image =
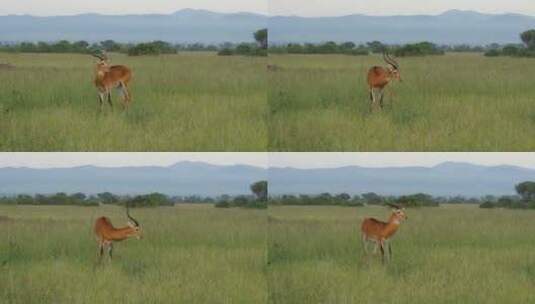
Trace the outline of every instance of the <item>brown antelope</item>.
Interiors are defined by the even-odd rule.
[[[99,247],[99,260],[101,260],[104,254],[104,251],[107,250],[110,260],[112,259],[113,249],[113,242],[116,242],[124,240],[130,237],[135,237],[140,240],[142,236],[142,230],[138,222],[134,218],[130,216],[128,204],[127,203],[126,210],[126,214],[128,219],[128,223],[126,227],[120,228],[115,228],[112,224],[109,218],[105,217],[101,217],[96,220],[95,224],[94,229]]]
[[[394,79],[396,79],[401,82],[402,81],[400,75],[399,68],[399,64],[389,55],[385,52],[383,56],[384,61],[388,64],[388,67],[375,66],[371,67],[368,73],[367,77],[367,81],[369,88],[369,93],[371,105],[371,109],[373,110],[373,107],[377,100],[375,92],[377,91],[379,95],[379,104],[382,110],[383,106],[384,89],[388,84],[388,83]]]
[[[361,228],[361,235],[362,243],[365,253],[368,254],[368,247],[367,249],[368,242],[372,242],[375,244],[374,253],[376,252],[378,247],[380,248],[383,264],[385,260],[385,248],[388,244],[389,255],[388,253],[388,260],[390,260],[392,256],[391,246],[390,245],[389,240],[397,231],[402,221],[407,219],[404,209],[397,205],[391,204],[386,204],[394,208],[388,222],[380,221],[374,218],[365,218],[362,223]]]
[[[99,59],[95,68],[95,76],[94,83],[98,90],[99,95],[100,111],[102,109],[105,97],[113,111],[113,107],[111,95],[111,90],[115,88],[119,89],[123,99],[122,103],[123,109],[128,109],[131,102],[131,96],[128,89],[128,85],[132,77],[132,72],[128,67],[121,65],[116,65],[110,66],[108,62],[110,60],[105,53],[94,53],[93,56]]]

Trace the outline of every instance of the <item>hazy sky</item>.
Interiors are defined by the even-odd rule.
[[[13,14],[27,14],[43,16],[56,15],[68,15],[92,12],[92,13],[111,14],[132,14],[163,13],[168,14],[186,8],[205,9],[220,12],[239,12],[243,11],[261,13],[267,14],[267,1],[263,0],[158,0],[96,0],[84,1],[62,0],[0,0],[0,15]]]
[[[508,12],[535,15],[535,5],[533,0],[427,0],[412,0],[408,1],[390,0],[222,0],[116,0],[112,1],[106,0],[77,1],[67,0],[0,0],[0,15],[13,14],[28,14],[44,16],[51,15],[68,15],[92,12],[108,14],[170,13],[183,8],[189,8],[206,9],[221,12],[233,12],[244,11],[277,15],[326,16],[354,14],[388,15],[397,14],[438,14],[451,9],[472,10],[489,13],[499,13]]]
[[[0,167],[30,167],[39,168],[62,167],[71,167],[89,165],[94,165],[110,167],[127,166],[168,166],[181,161],[199,161],[214,164],[224,165],[243,164],[261,167],[267,167],[267,157],[266,153],[0,153]]]
[[[535,168],[535,153],[428,153],[374,153],[271,153],[269,157],[270,166],[279,167],[316,168],[338,167],[352,165],[357,165],[365,167],[408,166],[432,166],[446,161],[463,162],[485,165],[513,165],[531,168]]]
[[[412,0],[408,1],[390,0],[269,0],[269,14],[274,15],[324,16],[331,16],[353,14],[384,15],[429,14],[439,14],[450,9],[471,10],[488,13],[502,13],[506,12],[527,14],[535,16],[535,4],[534,0],[510,0],[506,1],[502,0]]]
[[[352,165],[371,167],[398,166],[433,166],[445,161],[466,162],[484,165],[513,165],[531,168],[535,168],[535,153],[269,153],[269,157],[267,153],[0,153],[0,167],[34,167],[38,168],[59,167],[69,167],[85,165],[93,165],[113,167],[122,166],[146,166],[150,165],[163,166],[168,166],[180,161],[198,161],[221,165],[243,164],[261,167],[273,166],[278,167],[314,168],[337,167]]]

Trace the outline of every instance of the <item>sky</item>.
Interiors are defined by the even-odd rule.
[[[154,0],[98,0],[84,1],[62,0],[0,0],[0,15],[15,14],[27,14],[39,16],[64,15],[69,15],[85,13],[116,14],[136,14],[159,13],[168,14],[184,8],[205,9],[218,12],[249,12],[267,14],[267,1],[263,0]]]
[[[34,168],[67,167],[90,165],[109,167],[132,166],[168,166],[181,161],[197,161],[220,165],[230,165],[239,164],[264,167],[324,168],[354,165],[369,167],[404,166],[433,166],[446,161],[465,162],[482,165],[514,165],[529,168],[535,168],[535,153],[397,153],[390,152],[384,153],[261,153],[247,153],[242,153],[0,153],[0,167],[30,167]]]
[[[231,165],[238,164],[255,166],[260,167],[267,167],[267,157],[266,153],[0,153],[0,167],[60,168],[90,165],[106,167],[137,166],[169,166],[181,161],[196,161],[219,165]]]
[[[535,4],[534,0],[510,0],[506,1],[502,0],[412,0],[408,1],[390,0],[269,0],[269,11],[270,15],[277,15],[320,16],[335,16],[353,14],[380,15],[430,14],[435,15],[452,9],[465,10],[472,10],[485,13],[519,13],[535,16]]]
[[[269,157],[269,166],[276,167],[313,168],[328,168],[355,165],[366,167],[410,166],[421,166],[430,167],[445,162],[466,162],[481,165],[514,165],[529,168],[535,168],[535,153],[468,153],[464,152],[454,153],[435,153],[431,152],[421,153],[399,153],[389,152],[379,153],[375,152],[367,153],[271,153]]]
[[[535,16],[535,4],[533,0],[412,0],[408,1],[390,0],[222,0],[116,0],[112,1],[106,0],[78,1],[66,0],[0,0],[0,15],[15,14],[28,14],[40,16],[63,15],[68,15],[84,13],[121,14],[170,13],[186,8],[205,9],[220,12],[240,12],[244,11],[264,14],[279,15],[322,16],[332,16],[352,14],[383,15],[432,14],[439,14],[450,9],[471,10],[488,13],[519,13]]]

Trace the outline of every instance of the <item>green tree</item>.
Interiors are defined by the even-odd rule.
[[[97,196],[101,201],[104,204],[115,204],[119,202],[119,198],[115,195],[109,192],[105,192],[97,194]]]
[[[264,180],[265,181],[260,181],[256,182],[251,185],[250,184],[250,189],[256,197],[258,201],[264,202],[267,201],[268,195],[268,182]]]
[[[387,47],[382,42],[378,41],[367,42],[368,49],[369,47],[373,54],[374,53],[381,53],[385,51],[386,51]]]
[[[258,44],[258,46],[262,49],[267,49],[268,47],[268,32],[267,28],[266,28],[258,30],[254,34],[254,38]]]
[[[535,197],[535,182],[529,181],[528,181],[517,184],[515,187],[516,192],[521,196],[524,201],[530,201],[534,199]]]
[[[523,43],[525,44],[527,48],[535,50],[535,29],[531,29],[520,34],[520,37]]]
[[[105,51],[110,52],[117,52],[121,50],[121,45],[113,40],[106,40],[101,42],[100,43],[101,46]]]

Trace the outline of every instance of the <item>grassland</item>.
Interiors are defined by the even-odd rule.
[[[163,207],[156,209],[136,209],[131,212],[141,223],[145,233],[142,240],[131,239],[115,245],[114,261],[96,265],[96,243],[91,231],[92,222],[97,216],[106,215],[118,226],[125,224],[124,209],[117,207],[14,207],[0,206],[0,303],[20,303],[200,303],[264,303],[267,297],[265,274],[266,230],[266,211],[235,209],[217,209],[210,206],[181,205],[177,207]]]
[[[268,260],[270,264],[268,275],[269,303],[483,303],[535,303],[535,295],[532,291],[535,286],[535,240],[532,233],[535,229],[534,213],[530,211],[510,210],[483,210],[473,206],[445,206],[447,207],[412,209],[407,210],[408,221],[403,224],[392,242],[393,261],[385,266],[381,265],[379,257],[363,258],[358,231],[361,220],[365,217],[372,216],[383,219],[389,215],[387,209],[380,207],[349,208],[345,207],[274,207],[269,210]]]
[[[279,68],[269,74],[268,100],[270,113],[268,127],[269,140],[268,145],[270,151],[533,151],[535,146],[535,83],[532,76],[535,72],[535,59],[507,58],[489,58],[479,54],[458,54],[452,53],[444,56],[409,58],[398,58],[403,83],[394,83],[385,94],[386,108],[381,112],[370,113],[366,74],[370,66],[385,65],[379,56],[313,55],[273,55],[268,60]]]
[[[5,151],[242,151],[266,151],[267,133],[266,120],[267,110],[265,58],[234,56],[221,57],[211,53],[182,53],[178,55],[135,57],[111,54],[112,64],[123,64],[132,67],[134,77],[131,86],[133,105],[127,113],[120,112],[119,94],[114,94],[115,108],[113,114],[107,106],[102,113],[98,113],[98,104],[96,90],[92,84],[95,59],[87,55],[53,54],[12,54],[0,53],[0,63],[10,63],[14,68],[0,67],[0,150]]]

